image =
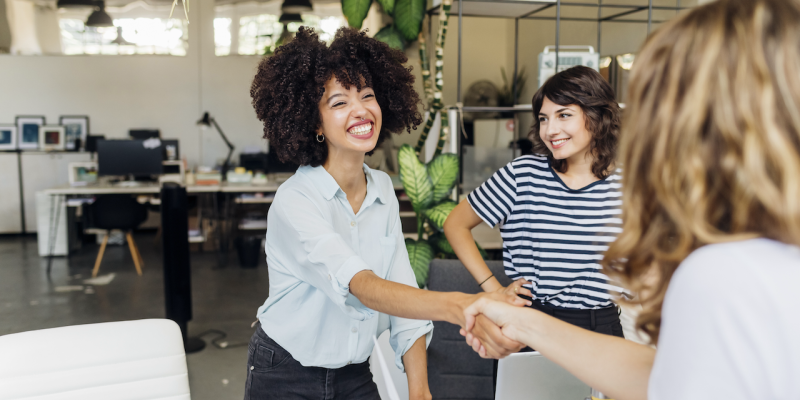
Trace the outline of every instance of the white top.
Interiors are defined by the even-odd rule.
[[[350,279],[361,270],[371,270],[380,278],[416,287],[416,279],[411,267],[402,232],[397,198],[390,178],[386,173],[370,169],[364,164],[368,192],[356,215],[336,180],[322,167],[303,166],[278,189],[267,217],[266,251],[269,273],[269,296],[257,315],[265,332],[304,366],[335,368],[366,361],[373,351],[373,338],[390,329],[390,343],[396,353],[395,364],[403,371],[402,357],[420,337],[425,336],[429,345],[433,328],[431,321],[413,320],[382,314],[368,308],[349,292]]]
[[[667,292],[663,308],[661,331],[655,363],[650,377],[648,395],[649,400],[768,399],[800,399],[800,310],[795,302],[800,284],[800,249],[773,240],[755,239],[739,242],[709,245],[696,250],[682,263],[674,275]]]

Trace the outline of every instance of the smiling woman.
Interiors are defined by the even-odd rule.
[[[417,108],[419,100],[404,53],[348,27],[338,30],[329,48],[312,29],[301,28],[293,41],[277,48],[275,54],[261,62],[251,88],[254,106],[271,148],[282,161],[301,165],[296,174],[281,185],[269,210],[266,247],[270,276],[269,296],[257,314],[259,322],[250,344],[246,399],[326,398],[335,392],[335,399],[372,400],[380,399],[367,362],[373,348],[373,339],[388,329],[397,367],[407,372],[410,399],[431,399],[427,381],[426,345],[430,342],[433,327],[430,319],[443,320],[464,326],[463,311],[478,296],[418,290],[402,234],[397,198],[389,175],[363,164],[366,156],[389,135],[412,129],[422,122]],[[525,302],[513,296],[496,296],[521,306]],[[497,328],[491,340],[502,340]]]

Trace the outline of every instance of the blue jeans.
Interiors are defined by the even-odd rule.
[[[263,331],[259,322],[249,344],[247,367],[248,376],[246,382],[245,395],[244,400],[258,400],[277,399],[284,400],[302,399],[325,400],[343,399],[362,400],[380,400],[379,393],[370,370],[368,361],[358,364],[352,364],[336,369],[330,369],[318,367],[304,367],[292,357],[290,353],[275,342]]]

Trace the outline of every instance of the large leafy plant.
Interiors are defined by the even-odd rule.
[[[387,15],[392,16],[393,22],[379,31],[374,37],[388,44],[392,47],[403,50],[407,42],[416,40],[421,31],[422,24],[425,14],[426,0],[376,0]],[[348,22],[348,25],[357,29],[361,29],[363,22],[367,15],[372,4],[372,0],[341,0],[343,13]]]
[[[429,263],[434,257],[447,258],[455,258],[455,254],[443,232],[443,226],[448,216],[457,204],[449,198],[456,183],[459,170],[459,160],[455,154],[438,154],[426,165],[419,161],[418,155],[412,147],[406,144],[400,148],[398,153],[400,176],[406,194],[411,202],[417,221],[417,239],[406,238],[405,242],[411,264],[419,287],[424,287],[428,279]]]

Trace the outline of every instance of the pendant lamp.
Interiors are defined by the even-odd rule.
[[[94,3],[96,10],[90,14],[85,24],[86,26],[95,27],[109,27],[113,26],[113,21],[110,15],[105,12],[104,9],[105,6],[104,1],[97,1]]]
[[[92,0],[57,0],[57,8],[71,8],[90,7],[94,7],[96,3]]]
[[[279,22],[283,24],[287,24],[291,22],[295,22],[302,23],[303,21],[301,15],[296,13],[284,13],[279,17]]]
[[[299,14],[300,13],[312,11],[313,7],[310,0],[284,0],[281,7],[281,11],[285,13]]]

